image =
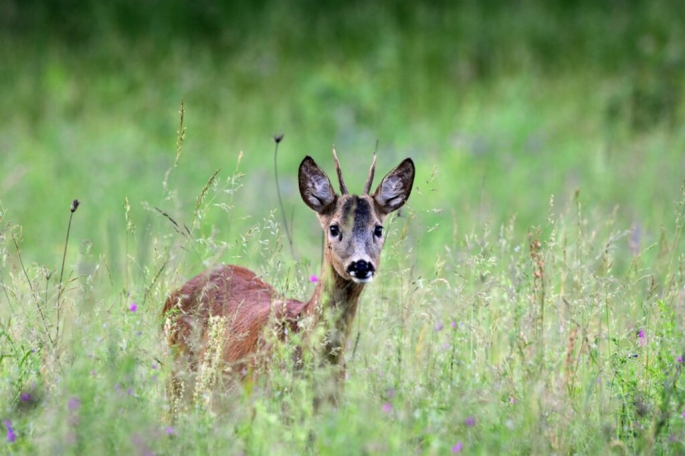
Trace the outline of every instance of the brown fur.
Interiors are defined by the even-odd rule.
[[[310,157],[306,157],[300,166],[300,189],[304,202],[317,213],[323,229],[327,233],[325,255],[319,282],[309,302],[286,299],[251,271],[240,266],[224,265],[207,270],[193,278],[169,296],[163,309],[168,331],[167,335],[170,346],[175,347],[178,358],[194,371],[202,360],[207,344],[209,320],[211,316],[221,316],[227,319],[223,334],[222,354],[223,371],[244,379],[249,372],[257,372],[271,350],[266,335],[271,327],[282,340],[286,329],[295,333],[305,331],[306,336],[319,326],[323,326],[325,335],[319,350],[320,363],[332,366],[336,372],[333,389],[337,390],[344,378],[344,352],[364,286],[364,282],[370,280],[379,264],[383,238],[374,234],[374,229],[381,225],[387,214],[401,207],[410,195],[414,174],[413,163],[408,158],[385,177],[373,196],[365,194],[360,196],[346,194],[346,188],[341,181],[342,196],[335,194],[328,178]],[[372,268],[371,277],[359,278],[356,271],[350,272],[351,265],[361,260]],[[329,232],[333,224],[339,229],[335,237]],[[370,188],[373,172],[373,165],[366,187]],[[326,395],[335,401],[336,391]]]

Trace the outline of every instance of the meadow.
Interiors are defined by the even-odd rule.
[[[685,220],[685,16],[677,1],[523,3],[514,9],[501,2],[411,3],[256,2],[215,5],[205,2],[7,1],[0,3],[0,418],[4,427],[1,454],[682,454],[685,450],[685,392],[680,378],[685,347],[685,248],[681,239]],[[176,416],[166,392],[171,356],[163,336],[161,308],[169,292],[209,265],[225,261],[252,268],[287,296],[308,300],[321,264],[321,230],[312,212],[301,202],[296,181],[297,165],[308,154],[333,176],[331,148],[335,144],[349,188],[360,191],[378,140],[378,176],[410,155],[418,170],[409,204],[389,223],[380,274],[365,290],[348,352],[345,397],[339,409],[313,414],[310,382],[277,359],[268,378],[229,396],[207,378],[195,400]],[[285,134],[275,157],[273,135]],[[274,165],[283,202],[279,207]]]

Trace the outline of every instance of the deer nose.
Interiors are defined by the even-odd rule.
[[[347,268],[347,271],[354,281],[360,282],[364,283],[370,281],[375,271],[374,267],[371,263],[364,260],[352,261]]]

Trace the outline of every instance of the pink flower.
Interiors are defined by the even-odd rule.
[[[310,282],[314,283],[319,281],[318,277],[315,275],[311,275],[309,279],[310,281]]]
[[[465,420],[465,424],[467,427],[471,427],[475,425],[475,417],[469,417]]]
[[[382,406],[382,411],[387,414],[391,413],[393,409],[392,404],[388,403],[384,403]]]
[[[137,310],[137,303],[134,302],[130,304],[129,309],[132,312],[136,312]]]
[[[451,450],[452,454],[457,454],[461,452],[463,448],[463,444],[460,440],[460,442],[457,442],[453,447],[452,445]]]

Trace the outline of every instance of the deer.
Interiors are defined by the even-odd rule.
[[[300,195],[305,204],[315,212],[325,235],[324,256],[318,281],[310,299],[306,302],[285,298],[252,271],[237,265],[221,265],[210,268],[194,277],[168,296],[163,309],[167,341],[181,366],[174,369],[188,369],[193,373],[209,354],[208,344],[212,335],[211,322],[218,317],[223,325],[219,330],[222,373],[237,380],[238,384],[258,374],[273,347],[268,336],[276,331],[282,341],[288,333],[298,333],[303,341],[311,340],[317,330],[324,336],[315,344],[302,343],[297,349],[296,364],[302,361],[302,350],[313,350],[319,365],[331,368],[330,380],[322,383],[314,398],[315,406],[327,402],[337,406],[345,377],[345,352],[362,292],[377,274],[384,241],[384,223],[388,215],[401,208],[411,195],[415,172],[414,162],[408,157],[385,176],[375,191],[371,193],[376,163],[375,152],[362,195],[350,194],[344,180],[337,155],[333,148],[333,156],[341,194],[336,193],[327,175],[309,155],[300,163],[298,175]],[[176,370],[172,375],[172,394],[179,395]]]

